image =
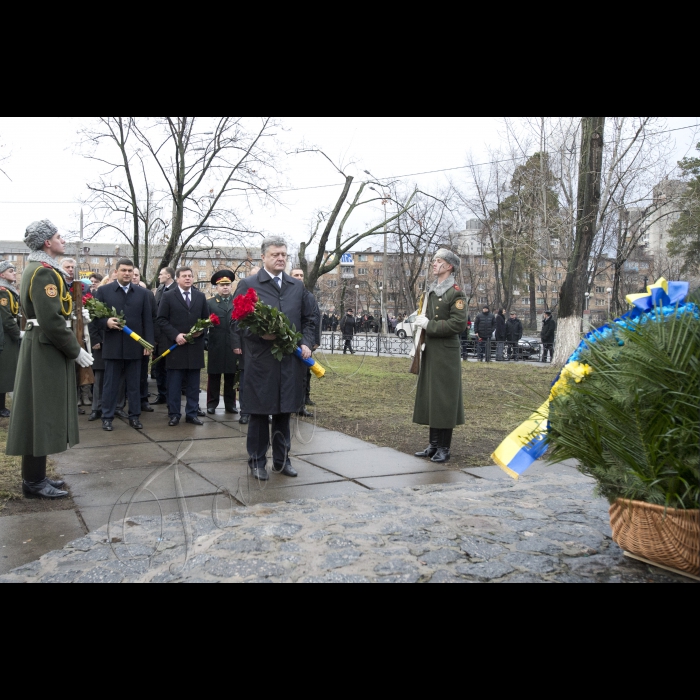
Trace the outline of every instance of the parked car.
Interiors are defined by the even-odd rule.
[[[413,337],[414,331],[414,324],[416,319],[418,315],[418,312],[416,312],[403,322],[397,324],[396,330],[396,334],[399,338],[404,339],[408,337]]]
[[[518,351],[519,351],[520,358],[518,359],[539,361],[542,356],[542,346],[540,340],[532,338],[521,338]]]

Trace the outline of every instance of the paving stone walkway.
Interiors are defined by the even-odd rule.
[[[0,582],[47,583],[203,582],[454,583],[496,582],[501,583],[684,583],[690,580],[627,559],[611,540],[607,503],[594,497],[592,482],[569,466],[536,466],[518,483],[494,467],[452,474],[462,483],[373,489],[364,483],[383,478],[382,487],[392,485],[397,476],[381,474],[394,457],[383,450],[357,446],[350,458],[343,452],[307,452],[299,461],[340,477],[354,469],[355,476],[320,484],[334,492],[325,498],[298,497],[300,486],[283,489],[291,498],[272,503],[259,503],[278,491],[275,482],[267,493],[251,490],[258,504],[242,508],[220,491],[218,495],[195,493],[197,481],[183,469],[182,513],[160,514],[156,500],[141,502],[151,512],[138,515],[120,512],[112,526],[100,528],[65,547],[0,578]],[[182,462],[198,465],[196,475],[211,485],[220,482],[237,489],[236,477],[223,468],[216,454],[183,455]],[[407,480],[430,481],[432,471],[412,471],[410,462],[397,461]],[[208,504],[190,512],[184,506]]]

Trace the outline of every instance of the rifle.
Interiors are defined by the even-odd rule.
[[[413,362],[409,373],[420,376],[422,355],[422,348],[426,341],[426,333],[424,329],[417,329],[414,335],[414,347]],[[422,309],[420,313],[424,315],[427,313],[429,293],[425,292],[419,305]]]
[[[73,295],[74,331],[80,347],[90,352],[89,341],[89,335],[86,335],[83,314],[83,285],[79,280],[73,283],[72,291]],[[77,374],[77,386],[85,386],[95,384],[95,377],[92,368],[84,368],[76,366]]]

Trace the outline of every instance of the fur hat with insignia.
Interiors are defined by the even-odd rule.
[[[215,273],[211,280],[211,285],[226,284],[233,284],[235,276],[234,272],[227,270],[222,270]]]
[[[433,259],[439,259],[443,260],[450,265],[453,266],[455,270],[460,269],[461,265],[461,261],[459,257],[454,253],[446,248],[438,250]]]

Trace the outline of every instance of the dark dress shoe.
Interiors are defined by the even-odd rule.
[[[262,482],[266,482],[269,481],[269,475],[265,467],[258,467],[256,468],[251,468],[252,476],[256,479]]]
[[[144,403],[141,408],[142,412],[149,413],[153,413],[154,409],[148,403]]]
[[[143,430],[143,426],[139,419],[130,419],[129,423],[130,427],[136,430]]]
[[[102,412],[100,411],[95,411],[93,412],[92,412],[88,420],[90,422],[94,422],[101,419],[102,417]]]
[[[176,427],[178,426],[180,422],[180,418],[178,417],[174,417],[170,419],[169,424],[170,427]]]
[[[234,415],[238,415],[239,413],[237,409],[235,408],[227,407],[224,411],[228,414]]]
[[[67,492],[55,488],[49,483],[48,479],[45,479],[41,482],[35,483],[31,483],[24,481],[22,487],[24,496],[27,498],[38,498],[50,500],[62,499],[68,496]]]
[[[207,408],[207,413],[210,415],[214,415],[216,414],[216,410],[214,409],[209,408],[208,410]]]
[[[63,489],[64,485],[65,487],[65,482],[61,480],[52,480],[47,478],[46,481],[54,488],[58,490]]]
[[[298,473],[292,466],[290,461],[288,460],[286,464],[283,468],[275,467],[274,470],[275,473],[292,478],[298,478]]]
[[[197,414],[199,418],[207,416],[205,412],[200,409],[202,408],[199,408]]]
[[[159,396],[155,401],[151,402],[150,406],[151,405],[153,406],[160,405],[167,405],[167,398]]]
[[[240,419],[239,424],[244,425],[248,425],[250,422],[250,415],[241,415]]]
[[[129,420],[129,416],[125,411],[121,410],[117,410],[115,413],[115,417],[121,418],[125,420]]]
[[[186,421],[187,424],[198,426],[203,426],[204,424],[197,418],[191,419],[193,418],[187,418]]]
[[[431,461],[432,463],[441,464],[449,462],[451,458],[451,453],[449,449],[443,448],[438,448],[437,453],[432,457]]]
[[[7,408],[0,410],[0,418],[9,418],[11,415],[11,413]]]
[[[80,408],[78,408],[78,414],[81,415],[86,415],[86,411],[84,409]]]
[[[114,429],[112,420],[103,420],[102,425],[102,429],[106,432],[113,432]]]
[[[306,418],[314,418],[314,415],[304,408],[300,411],[298,415],[301,417]]]

